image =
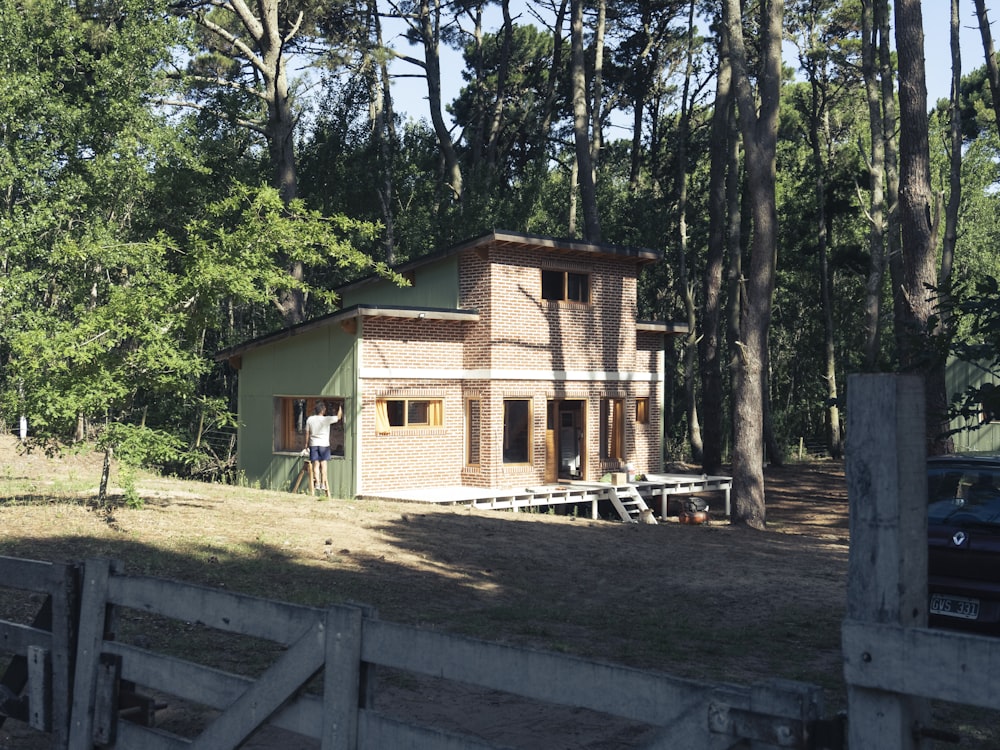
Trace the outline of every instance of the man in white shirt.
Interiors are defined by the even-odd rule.
[[[306,420],[306,441],[308,449],[313,483],[313,488],[329,492],[327,478],[327,466],[331,456],[330,435],[330,425],[341,420],[343,415],[342,407],[338,407],[338,414],[330,416],[326,415],[327,407],[325,401],[317,401],[315,408],[315,413]]]

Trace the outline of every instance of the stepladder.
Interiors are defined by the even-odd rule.
[[[308,487],[311,495],[315,496],[316,491],[318,489],[312,475],[312,463],[308,457],[304,457],[302,466],[294,482],[292,489],[292,493],[298,493],[303,481],[307,482]],[[325,493],[326,497],[330,498],[331,494],[328,476],[326,483],[320,491],[321,493]]]

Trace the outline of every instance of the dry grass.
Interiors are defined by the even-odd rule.
[[[0,444],[0,554],[54,561],[78,561],[95,556],[121,559],[127,572],[155,575],[315,606],[351,601],[374,605],[383,619],[429,626],[489,639],[555,650],[696,678],[748,683],[780,676],[823,686],[829,714],[845,706],[839,630],[844,611],[848,546],[846,489],[841,465],[827,461],[767,471],[769,530],[759,533],[716,522],[708,526],[630,525],[544,513],[470,512],[467,508],[384,502],[318,501],[310,496],[184,482],[142,475],[137,485],[145,507],[100,513],[90,503],[96,493],[99,457],[78,456],[56,462],[17,453],[15,443],[5,437]],[[997,747],[1000,735],[978,726],[979,713],[947,711],[941,716],[965,735],[980,734],[978,747]],[[178,651],[208,648],[197,633],[164,629],[156,638],[173,642]],[[253,671],[250,649],[218,654],[224,666]],[[137,631],[161,626],[141,622],[131,625]],[[406,711],[421,713],[417,700]]]

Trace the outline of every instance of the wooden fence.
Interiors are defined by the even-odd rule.
[[[53,733],[53,747],[86,748],[237,748],[264,724],[296,733],[323,750],[398,747],[443,750],[492,747],[485,741],[395,719],[379,711],[379,669],[400,670],[522,696],[528,700],[590,709],[656,727],[650,747],[722,750],[750,741],[752,748],[840,748],[835,732],[825,741],[821,689],[799,683],[777,682],[748,687],[707,683],[573,657],[488,642],[382,621],[364,607],[309,608],[173,581],[129,575],[108,561],[90,560],[83,566],[78,644],[72,648],[73,570],[0,558],[0,579],[52,594],[52,628],[2,625],[6,644],[25,654],[29,721]],[[912,377],[855,375],[848,383],[848,475],[851,533],[847,616],[843,628],[844,673],[848,686],[849,747],[916,750],[936,731],[929,720],[929,699],[1000,709],[1000,640],[926,629],[926,499],[922,384]],[[241,675],[116,639],[117,612],[124,609],[281,644],[277,658],[258,675]],[[160,695],[204,707],[212,716],[192,737],[154,726]],[[64,683],[75,662],[75,678],[71,691]],[[40,664],[30,667],[30,654],[39,655]]]
[[[848,694],[849,747],[888,750],[912,750],[923,746],[927,738],[940,734],[931,723],[928,700],[938,700],[1000,710],[1000,639],[927,629],[927,506],[924,390],[922,380],[913,376],[857,375],[848,379],[847,430],[847,470],[851,533],[847,617],[842,628],[842,645]]]
[[[486,749],[494,746],[480,739],[399,720],[378,711],[378,669],[399,670],[554,704],[585,708],[651,726],[652,747],[726,749],[751,740],[755,748],[822,748],[815,735],[823,711],[819,687],[779,680],[749,687],[701,682],[564,655],[487,642],[379,620],[371,608],[349,605],[318,609],[236,594],[213,588],[123,573],[118,563],[88,559],[81,572],[79,619],[67,615],[75,599],[76,569],[0,557],[0,573],[6,581],[14,571],[21,586],[50,591],[59,638],[50,631],[5,623],[3,632],[25,634],[5,641],[16,651],[46,652],[45,668],[31,668],[17,691],[28,713],[50,719],[31,721],[31,726],[52,734],[52,747],[82,750],[94,747],[167,749],[239,747],[263,725],[301,736],[295,745],[322,748]],[[146,637],[118,639],[118,625],[137,616],[167,620],[280,644],[272,664],[252,677],[151,648]],[[208,717],[192,734],[171,732],[156,726],[157,710],[167,702],[181,703]],[[72,635],[77,621],[80,629],[74,649]],[[67,681],[75,662],[73,685]]]
[[[40,731],[50,733],[55,747],[65,747],[68,740],[72,669],[74,665],[76,628],[78,617],[79,591],[78,569],[74,566],[4,557],[0,557],[0,586],[8,590],[8,605],[26,614],[30,624],[15,618],[0,620],[0,650],[8,656],[7,667],[0,679],[0,726],[9,718],[19,720]],[[16,594],[42,595],[43,599],[40,608],[27,597]]]

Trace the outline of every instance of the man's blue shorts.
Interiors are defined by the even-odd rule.
[[[310,446],[309,453],[310,461],[329,461],[331,457],[331,448],[328,444],[327,446]]]

